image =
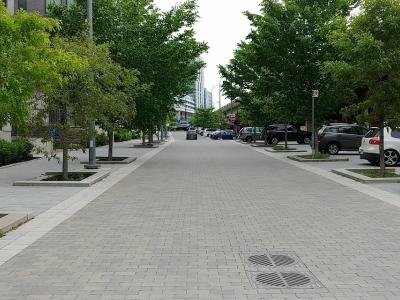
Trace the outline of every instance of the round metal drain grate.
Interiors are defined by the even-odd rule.
[[[287,266],[292,264],[296,261],[294,259],[286,255],[271,255],[271,257],[273,261],[276,266]]]
[[[282,273],[282,276],[286,282],[289,287],[294,287],[303,286],[309,284],[311,281],[311,279],[307,276],[303,274],[297,273]]]
[[[269,256],[267,255],[256,255],[249,257],[248,261],[254,264],[256,264],[266,266],[273,266],[273,264]]]
[[[269,255],[263,254],[265,255],[256,255],[249,257],[248,261],[254,264],[265,266],[287,266],[292,264],[296,261],[294,259],[286,255]]]
[[[277,287],[285,287],[286,285],[285,283],[279,275],[278,273],[263,273],[256,276],[256,281],[264,285],[267,285]]]
[[[274,273],[266,273],[258,274],[255,278],[257,282],[267,286],[288,288],[291,287],[301,287],[307,285],[311,283],[311,279],[307,276],[303,274],[299,273],[294,273],[290,272],[284,273],[272,272]]]

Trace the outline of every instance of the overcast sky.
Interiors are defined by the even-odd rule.
[[[243,12],[247,10],[251,12],[258,12],[260,0],[198,0],[200,19],[196,27],[197,38],[201,41],[207,42],[210,48],[208,52],[203,58],[207,65],[205,72],[205,86],[210,90],[214,86],[219,84],[220,78],[217,66],[220,64],[226,64],[233,56],[233,52],[239,42],[244,39],[249,32],[250,28],[250,24],[245,16],[243,16]],[[168,9],[172,6],[183,1],[171,0],[154,0],[155,4],[160,8],[164,10]],[[215,88],[213,93],[214,99],[214,105],[217,106],[218,96],[218,88]],[[223,99],[223,104],[227,104],[227,100]]]

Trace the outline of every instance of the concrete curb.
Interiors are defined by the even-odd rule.
[[[338,158],[320,159],[306,159],[299,156],[293,155],[295,156],[287,156],[287,158],[293,160],[293,161],[302,162],[336,162],[349,161],[349,158]]]
[[[7,215],[1,218],[0,219],[0,230],[4,233],[6,233],[16,228],[32,219],[34,217],[29,213],[23,213],[15,212],[11,213],[5,212],[0,212],[2,214],[3,214]]]
[[[152,146],[148,145],[135,145],[131,148],[139,148],[152,149],[157,148],[160,146],[158,145],[150,145]]]
[[[127,157],[126,159],[119,161],[113,161],[99,160],[102,159],[107,159],[107,157],[97,157],[96,163],[99,164],[129,164],[137,160],[137,157]],[[81,162],[81,164],[88,164],[88,162]]]
[[[263,149],[266,151],[272,153],[305,153],[308,151],[304,150],[279,150],[267,149]]]
[[[61,172],[47,172],[43,175],[39,177],[32,180],[20,181],[13,182],[13,186],[36,186],[59,187],[89,187],[102,180],[110,174],[110,169],[102,169],[98,171],[97,170],[73,171],[70,173],[77,174],[94,174],[88,177],[81,181],[72,181],[68,182],[54,181],[41,181],[47,177],[62,174]]]
[[[332,170],[333,173],[362,183],[365,184],[369,184],[390,183],[400,183],[400,177],[398,178],[373,178],[359,174],[353,171],[354,170],[359,170],[357,169],[336,169]],[[358,169],[361,170],[366,170],[364,169]]]

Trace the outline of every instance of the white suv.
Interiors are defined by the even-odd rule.
[[[400,129],[393,130],[386,127],[384,130],[384,148],[385,164],[388,166],[394,166],[400,163]],[[379,129],[375,128],[368,132],[362,140],[361,148],[359,148],[360,158],[368,160],[371,164],[379,164],[379,148],[380,142],[379,133]]]

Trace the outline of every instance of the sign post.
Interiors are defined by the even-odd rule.
[[[319,90],[312,90],[312,155],[314,159],[316,152],[317,154],[317,138],[315,128],[315,98],[318,98],[319,96]]]

